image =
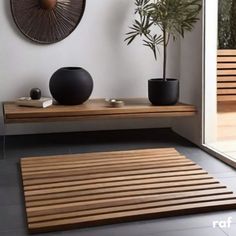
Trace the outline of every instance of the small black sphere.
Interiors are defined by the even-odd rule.
[[[78,105],[84,103],[90,96],[92,92],[93,88],[93,80],[91,76],[85,69],[78,67],[66,67],[58,70],[53,74],[50,80],[49,84],[49,88],[52,95],[55,100],[59,103],[63,105]]]
[[[30,95],[31,99],[34,100],[39,100],[41,97],[41,90],[38,88],[33,88],[32,90],[31,88]]]

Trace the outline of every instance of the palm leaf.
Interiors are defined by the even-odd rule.
[[[131,31],[126,34],[125,42],[126,40],[128,45],[135,39],[139,36],[142,38],[144,44],[143,45],[150,48],[153,52],[156,59],[157,46],[161,45],[168,46],[170,35],[174,40],[178,37],[184,37],[185,32],[193,29],[195,23],[199,20],[198,15],[201,10],[201,0],[134,0],[136,8],[135,13],[137,17],[131,27],[129,27]],[[163,34],[165,31],[168,36],[168,40],[164,42]],[[162,32],[162,35],[157,35],[156,27],[160,28]]]

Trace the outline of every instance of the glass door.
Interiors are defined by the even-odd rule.
[[[205,70],[204,75],[205,79],[204,84],[204,111],[203,115],[204,133],[204,138],[203,143],[223,160],[236,167],[236,0],[209,0],[205,2],[205,48]]]

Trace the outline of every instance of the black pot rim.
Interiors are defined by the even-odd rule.
[[[63,67],[58,70],[62,70],[73,71],[82,69],[82,67],[76,67],[70,66],[72,67]]]
[[[178,79],[172,78],[168,78],[164,81],[163,78],[153,78],[148,80],[151,82],[173,82],[180,81]]]

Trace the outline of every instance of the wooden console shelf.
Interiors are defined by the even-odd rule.
[[[74,106],[70,106],[54,105],[50,107],[46,108],[36,108],[22,107],[18,106],[13,102],[7,102],[3,103],[3,107],[5,123],[13,123],[34,122],[67,121],[73,121],[82,119],[86,119],[93,118],[91,119],[104,118],[144,118],[167,117],[192,116],[196,114],[196,107],[192,105],[184,104],[179,103],[179,104],[172,106],[152,106],[147,99],[124,99],[125,106],[118,108],[112,108],[106,103],[104,99],[91,99],[82,105]]]

